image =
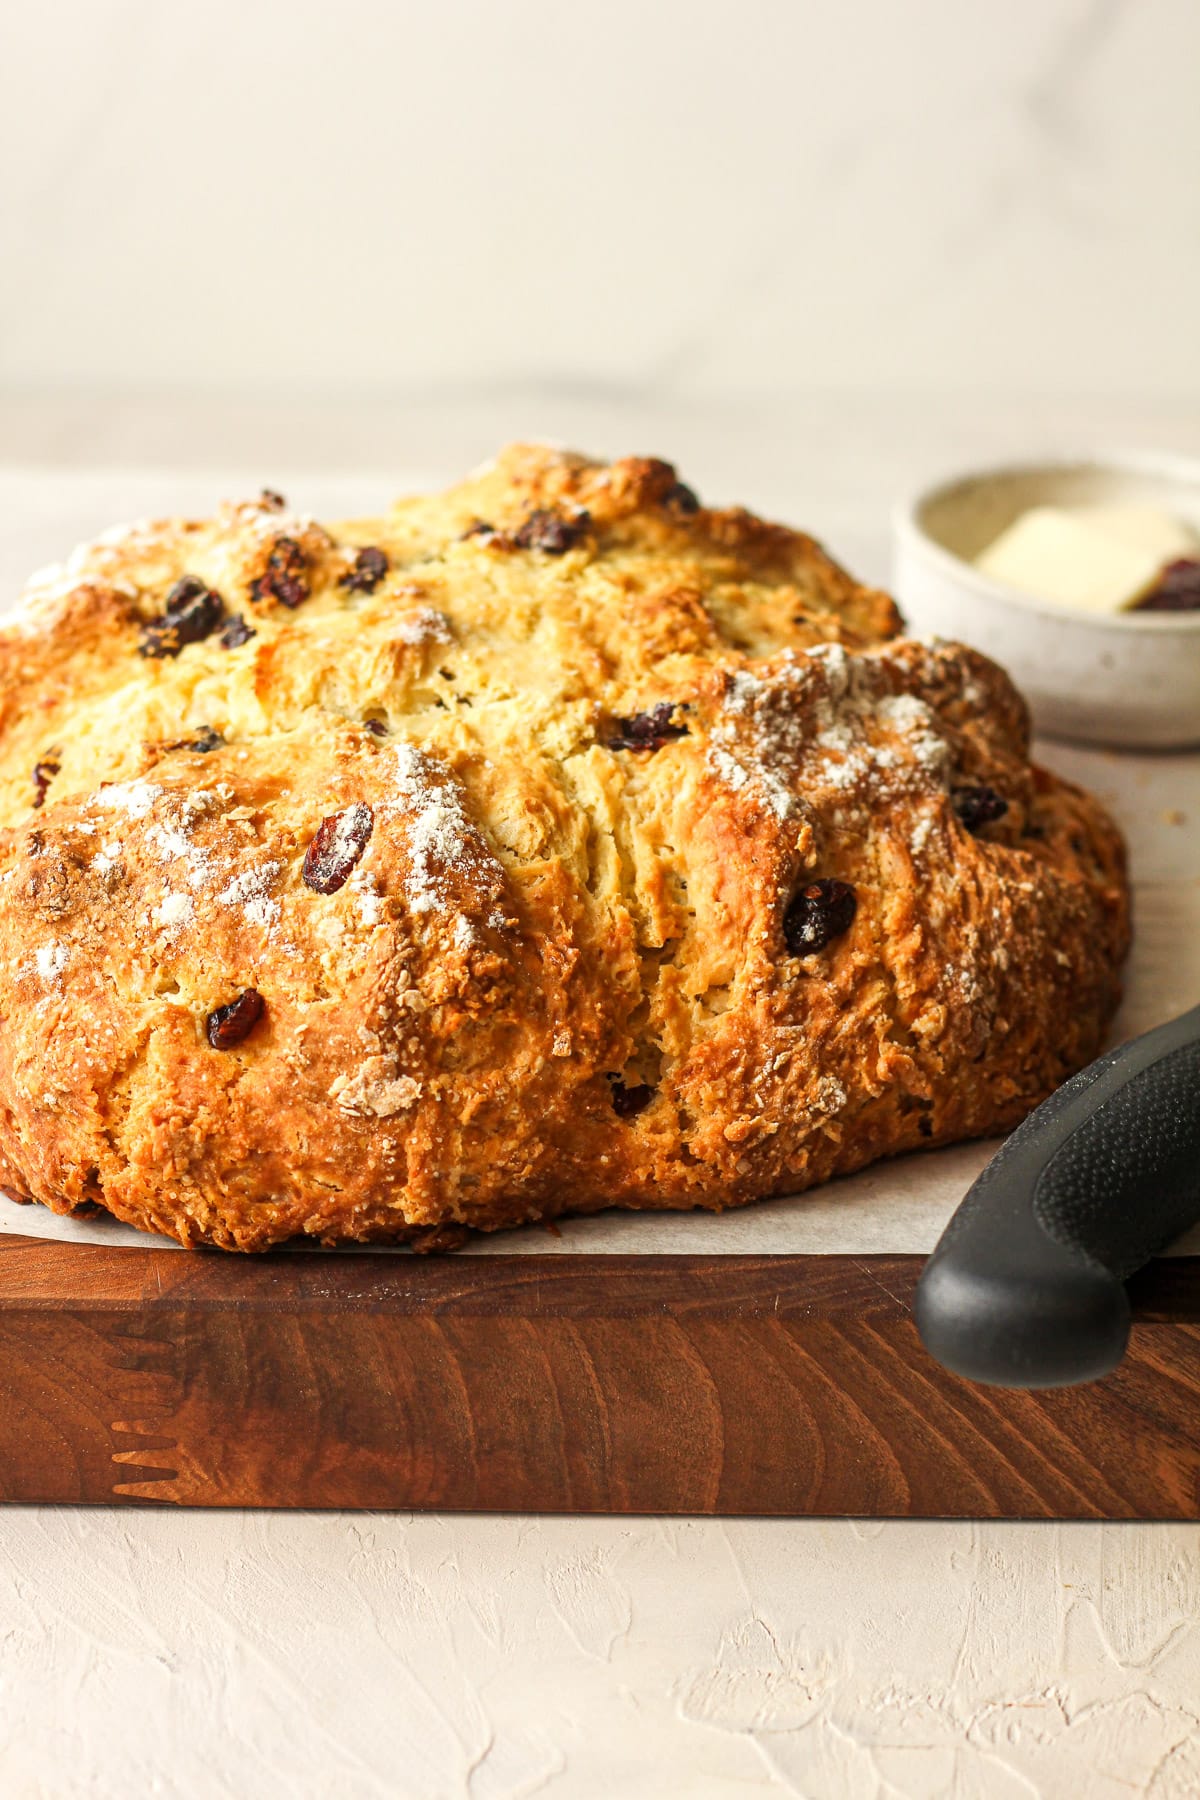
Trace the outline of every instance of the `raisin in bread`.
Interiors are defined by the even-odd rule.
[[[658,460],[600,463],[521,446],[445,496],[400,502],[387,516],[325,528],[268,493],[203,522],[165,521],[112,533],[38,581],[0,632],[0,1182],[63,1213],[94,1207],[188,1243],[257,1251],[290,1239],[447,1242],[446,1234],[604,1208],[721,1208],[804,1188],[880,1157],[1008,1128],[1101,1047],[1127,942],[1127,896],[1119,836],[1095,800],[1029,764],[1026,709],[999,668],[960,645],[905,641],[891,600],[854,582],[808,538],[737,510],[709,510]]]

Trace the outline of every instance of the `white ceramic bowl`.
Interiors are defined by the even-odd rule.
[[[1093,615],[1024,592],[977,572],[970,561],[1021,513],[1033,505],[1132,502],[1152,504],[1200,529],[1200,462],[1179,456],[1129,454],[1000,468],[954,478],[927,489],[897,509],[894,519],[894,591],[912,633],[957,639],[983,651],[1006,668],[1029,701],[1037,730],[1060,737],[1114,746],[1164,748],[1200,744],[1200,611]]]

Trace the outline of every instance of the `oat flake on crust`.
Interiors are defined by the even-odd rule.
[[[1128,927],[1122,845],[1098,803],[1029,763],[1026,709],[999,668],[960,645],[905,640],[891,600],[854,582],[808,538],[738,510],[699,507],[668,465],[636,457],[602,466],[562,452],[518,445],[446,495],[400,502],[383,517],[325,526],[268,494],[200,520],[153,520],[109,533],[38,579],[0,635],[0,1184],[61,1211],[88,1202],[184,1241],[255,1251],[300,1235],[324,1242],[395,1238],[458,1222],[484,1229],[602,1207],[721,1208],[804,1188],[885,1155],[1007,1128],[1099,1049],[1117,1000]],[[304,881],[305,856],[324,828],[322,878]]]

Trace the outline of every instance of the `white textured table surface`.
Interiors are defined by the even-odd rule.
[[[0,1796],[17,1800],[66,1796],[273,1797],[628,1800],[776,1793],[822,1800],[1116,1799],[1191,1800],[1200,1792],[1200,1527],[542,1519],[12,1509],[0,1515]],[[289,470],[427,465],[449,474],[507,434],[545,432],[599,447],[673,450],[708,493],[770,505],[819,531],[868,574],[881,575],[887,500],[930,468],[1071,440],[1196,447],[1195,420],[1086,406],[1031,415],[1015,401],[965,414],[894,403],[887,414],[801,402],[693,413],[592,398],[538,395],[435,408],[126,403],[27,396],[0,412],[0,461],[57,468],[96,461],[230,469],[276,481]],[[29,517],[29,563],[58,549]],[[121,476],[113,475],[112,514],[119,517]]]

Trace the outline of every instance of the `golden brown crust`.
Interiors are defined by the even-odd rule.
[[[804,1187],[882,1155],[1006,1128],[1097,1051],[1116,1003],[1128,903],[1119,837],[1095,801],[1028,765],[1025,709],[1000,669],[962,647],[902,641],[891,600],[858,586],[809,539],[741,512],[701,510],[667,464],[636,458],[610,465],[519,446],[459,489],[329,531],[265,503],[116,533],[34,584],[22,614],[0,633],[0,1181],[62,1212],[100,1203],[119,1218],[195,1242],[255,1251],[303,1233],[329,1242],[396,1238],[458,1223],[483,1228],[604,1207],[721,1207]],[[820,879],[854,887],[854,921],[811,955],[796,938],[794,896]],[[250,1003],[214,1049],[208,1017],[250,990],[265,1003],[241,1041]],[[987,787],[1008,802],[1003,818],[962,821],[961,789]],[[168,591],[188,574],[201,623],[163,624]]]

